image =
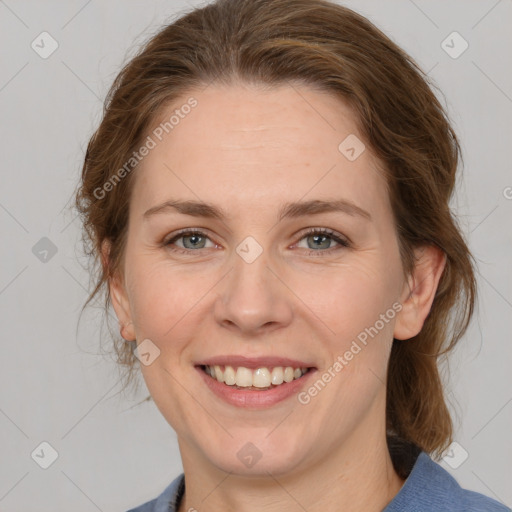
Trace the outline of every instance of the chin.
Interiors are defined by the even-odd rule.
[[[225,444],[219,442],[212,450],[213,442],[203,447],[206,455],[210,460],[212,464],[222,471],[236,475],[267,478],[271,474],[275,476],[291,473],[299,468],[305,457],[307,448],[304,443],[304,438],[298,434],[295,438],[288,433],[280,436],[275,432],[268,434],[268,430],[264,434],[259,429],[256,433],[252,431],[246,435],[238,435],[227,440]]]

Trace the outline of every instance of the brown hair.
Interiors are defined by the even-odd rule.
[[[354,110],[359,130],[366,143],[382,163],[386,177],[399,241],[404,272],[409,273],[414,267],[413,248],[423,244],[435,244],[446,254],[446,263],[431,310],[420,333],[408,341],[394,340],[389,363],[387,382],[387,433],[411,442],[433,455],[440,456],[452,440],[452,422],[445,401],[438,365],[440,356],[451,350],[466,330],[473,312],[476,295],[473,259],[449,208],[461,149],[447,116],[431,88],[435,86],[412,59],[367,19],[347,8],[324,0],[219,0],[184,15],[158,32],[122,70],[115,80],[105,100],[103,120],[89,142],[82,171],[82,179],[75,199],[84,227],[85,254],[94,256],[96,284],[84,307],[104,288],[106,311],[111,303],[107,283],[122,267],[133,173],[129,173],[99,200],[97,191],[121,168],[144,139],[156,117],[169,102],[209,83],[251,82],[268,86],[302,83],[336,95]],[[119,363],[126,367],[129,383],[136,361],[131,345],[119,338],[113,340]],[[106,239],[111,243],[108,265],[101,261],[101,244]]]

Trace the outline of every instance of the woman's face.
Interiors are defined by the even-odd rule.
[[[336,98],[303,86],[285,86],[268,90],[246,85],[212,86],[185,97],[161,114],[164,122],[193,95],[198,105],[180,110],[179,120],[167,134],[161,130],[149,134],[155,144],[136,169],[122,281],[112,288],[114,305],[121,321],[138,341],[143,377],[158,408],[177,432],[184,463],[208,464],[227,472],[254,474],[298,472],[328,459],[338,450],[367,445],[384,436],[386,368],[393,336],[400,323],[400,303],[406,290],[393,219],[384,178],[368,148],[362,147],[351,110]],[[204,365],[219,366],[216,375],[232,384],[222,383],[204,372]],[[168,201],[187,205],[156,209]],[[302,367],[310,370],[299,379]]]

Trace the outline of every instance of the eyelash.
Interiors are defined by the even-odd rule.
[[[322,235],[332,239],[340,245],[337,247],[331,248],[324,250],[306,250],[308,256],[316,257],[323,253],[331,254],[334,251],[344,248],[350,248],[351,244],[347,239],[340,234],[328,228],[309,228],[306,232],[302,233],[299,242],[304,238],[314,235]],[[208,239],[210,238],[202,231],[197,229],[189,228],[177,232],[173,237],[162,243],[163,246],[169,248],[169,250],[182,254],[189,254],[197,251],[196,250],[177,248],[176,247],[172,248],[170,247],[173,243],[187,235],[199,235]]]

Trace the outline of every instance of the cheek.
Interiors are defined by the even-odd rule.
[[[290,286],[305,305],[310,308],[314,315],[308,314],[312,321],[316,321],[316,329],[324,327],[327,338],[335,341],[336,348],[343,348],[345,344],[355,338],[366,329],[374,325],[392,306],[398,297],[400,286],[400,267],[390,259],[383,259],[376,251],[362,255],[355,255],[346,264],[323,268],[313,272],[305,273],[295,269]],[[391,328],[394,309],[386,317],[385,327],[379,321],[377,327],[385,333]]]
[[[400,274],[399,260],[385,259],[367,254],[367,258],[325,274],[315,281],[319,286],[311,286],[307,303],[314,305],[314,312],[329,329],[322,338],[323,348],[329,355],[318,378],[326,377],[330,381],[324,388],[321,384],[306,390],[319,417],[326,417],[325,430],[331,432],[351,432],[367,412],[374,407],[374,400],[382,394],[386,379],[387,365],[393,338],[393,328],[395,323]],[[313,329],[319,330],[318,321]]]
[[[191,312],[201,295],[204,285],[185,278],[180,271],[168,264],[153,261],[149,258],[141,258],[133,263],[130,284],[131,292],[130,301],[138,338],[147,337],[157,340],[163,340],[172,336],[178,325],[182,326],[180,319],[186,320],[186,316]]]
[[[392,266],[384,267],[372,253],[355,257],[351,263],[333,266],[320,264],[316,269],[311,266],[284,269],[283,277],[293,292],[292,296],[283,291],[282,300],[289,301],[302,319],[310,322],[313,331],[323,330],[329,338],[333,336],[339,341],[349,341],[365,329],[375,324],[381,314],[391,307],[395,296],[397,271],[393,272]],[[219,280],[216,272],[184,272],[177,267],[167,264],[140,261],[138,265],[132,265],[130,300],[134,324],[138,340],[148,338],[161,341],[162,349],[171,345],[175,350],[181,346],[179,339],[185,339],[188,332],[198,328],[196,315],[209,315],[207,308],[213,308],[208,292],[214,291],[215,285]]]

